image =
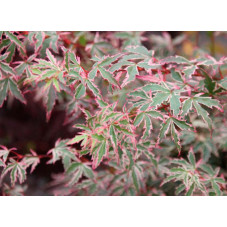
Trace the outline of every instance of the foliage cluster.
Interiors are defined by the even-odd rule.
[[[66,122],[74,124],[75,137],[66,139],[59,138],[52,149],[42,155],[31,149],[30,154],[2,144],[0,149],[1,189],[3,195],[15,195],[26,194],[26,177],[34,172],[38,165],[48,158],[47,165],[53,165],[57,162],[62,162],[64,172],[53,175],[51,194],[56,195],[226,195],[226,185],[227,169],[225,156],[227,149],[227,124],[226,120],[227,108],[227,80],[226,73],[227,57],[216,58],[197,48],[192,56],[178,56],[175,48],[180,48],[185,37],[181,35],[173,39],[166,33],[159,35],[153,35],[148,38],[141,32],[13,32],[0,32],[0,106],[5,109],[8,102],[16,99],[26,105],[26,93],[34,93],[37,99],[42,101],[46,109],[46,121],[50,120],[53,108],[64,108],[67,117]]]

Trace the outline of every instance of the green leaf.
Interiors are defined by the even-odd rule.
[[[97,160],[94,166],[95,166],[95,168],[99,165],[105,155],[107,151],[106,141],[102,142],[102,143],[98,152],[98,155]]]
[[[67,170],[67,174],[69,174],[76,171],[82,164],[83,163],[77,162],[73,162],[69,167]]]
[[[105,139],[102,135],[94,134],[93,133],[92,138],[93,138],[97,140],[102,141]]]
[[[79,168],[74,172],[72,177],[70,181],[69,182],[70,187],[71,186],[77,183],[82,176],[83,172],[82,168],[83,167]]]
[[[102,98],[99,90],[90,80],[87,80],[87,85],[88,87],[96,97]]]
[[[140,190],[140,184],[139,180],[140,182],[139,172],[138,168],[135,166],[133,166],[132,171],[132,177],[134,185],[138,193]]]
[[[190,151],[188,155],[188,158],[190,162],[194,168],[196,167],[196,163],[195,158],[193,151]]]
[[[22,74],[26,69],[28,66],[27,64],[23,62],[22,64],[18,65],[15,69],[18,75],[22,75]]]
[[[133,136],[134,134],[127,130],[128,129],[123,128],[118,125],[114,125],[114,127],[118,129],[120,131],[127,135],[129,135]]]
[[[53,84],[51,83],[49,87],[48,87],[46,99],[45,101],[46,101],[47,117],[48,121],[49,120],[52,110],[55,104],[56,98],[56,94]]]
[[[5,167],[5,163],[0,159],[0,167]]]
[[[165,178],[161,184],[161,186],[171,181],[176,179],[177,176],[180,176],[180,174],[173,174],[175,175],[171,175]]]
[[[202,116],[203,120],[207,123],[210,129],[212,129],[212,122],[210,118],[208,116],[208,112],[199,105],[198,102],[197,102],[193,100],[193,104],[196,109],[196,110],[198,114],[198,115]]]
[[[51,53],[48,48],[46,51],[46,53],[48,58],[51,62],[53,65],[57,65],[57,63],[55,58]]]
[[[172,120],[180,129],[185,130],[192,130],[193,128],[184,121],[179,120],[175,118],[172,118]]]
[[[0,41],[2,39],[3,31],[0,31]]]
[[[22,159],[22,163],[23,163],[25,168],[29,168],[27,167],[31,166],[30,174],[31,173],[33,172],[40,161],[40,160],[38,156],[30,156],[32,157],[28,156],[26,156]]]
[[[15,43],[11,43],[11,44],[7,50],[7,52],[9,52],[8,56],[6,60],[7,63],[11,62],[15,53],[16,46]]]
[[[75,67],[80,67],[80,65],[77,59],[76,58],[75,54],[71,52],[69,52],[70,59],[75,65]]]
[[[140,125],[144,117],[144,112],[140,112],[142,113],[139,113],[136,117],[134,121],[134,126],[136,126],[136,127]]]
[[[10,152],[11,151],[4,146],[0,146],[0,158],[1,156],[3,160],[5,163],[7,159]]]
[[[151,103],[150,105],[155,107],[155,108],[161,104],[165,101],[167,101],[170,95],[170,93],[164,93],[160,92],[156,94],[154,98],[153,98]]]
[[[156,84],[147,84],[149,85],[145,85],[143,88],[144,91],[146,92],[153,91],[151,92],[156,91],[160,91],[166,93],[170,93],[170,90],[160,85]]]
[[[170,98],[170,107],[173,112],[173,113],[176,117],[179,113],[180,111],[181,102],[180,101],[180,96],[173,93]]]
[[[68,145],[74,144],[80,142],[82,140],[87,139],[87,135],[85,134],[81,135],[78,135],[74,137],[74,138],[67,142]]]
[[[14,71],[13,70],[7,63],[0,62],[0,70],[4,71],[6,73],[10,73],[8,74],[14,75]]]
[[[175,124],[171,124],[171,133],[173,141],[174,141],[177,148],[178,152],[180,152],[181,148],[179,134],[176,129],[174,125]]]
[[[193,104],[196,110],[198,115],[202,116],[203,120],[207,123],[210,129],[212,128],[212,124],[211,119],[207,116],[209,115],[207,111],[203,108],[202,108],[200,104],[206,105],[206,106],[210,108],[215,107],[219,109],[221,109],[221,107],[219,103],[219,101],[212,99],[209,97],[199,97],[195,96],[193,97],[188,99],[184,101],[182,109],[183,109],[182,115],[183,115],[187,114],[190,109],[192,108],[192,104]]]
[[[175,173],[176,172],[185,172],[185,169],[181,168],[174,168],[170,169],[170,171]]]
[[[186,187],[184,186],[186,185],[182,184],[178,186],[176,190],[176,194],[178,195],[183,191],[184,191]]]
[[[129,160],[129,164],[128,168],[131,169],[133,167],[134,163],[133,157],[131,152],[127,149],[125,149],[126,151],[127,156]]]
[[[194,182],[190,187],[186,194],[186,196],[191,196],[194,190],[195,184]]]
[[[192,65],[193,66],[186,67],[185,70],[183,70],[184,73],[187,78],[191,78],[189,77],[196,72],[194,71],[198,68],[196,66]]]
[[[1,80],[0,83],[0,107],[2,106],[4,101],[6,100],[8,88],[8,79],[3,79],[5,80]]]
[[[165,137],[169,129],[171,123],[171,119],[169,118],[166,122],[162,124],[162,127],[160,131],[159,138],[161,139]]]
[[[14,97],[21,101],[21,102],[26,103],[26,102],[23,95],[22,96],[21,92],[17,86],[17,84],[11,79],[9,79],[9,88]]]
[[[122,66],[128,65],[132,65],[134,63],[127,61],[121,61],[117,63],[112,65],[109,70],[109,71],[113,73],[114,72],[122,68]]]
[[[132,92],[128,95],[138,97],[145,99],[148,99],[149,98],[143,90],[137,90]]]
[[[176,72],[175,69],[171,69],[171,72],[172,78],[176,81],[183,83],[183,80],[179,72]]]
[[[214,181],[212,181],[211,184],[212,184],[212,188],[213,188],[217,196],[221,196],[221,191],[219,185]]]
[[[57,79],[56,78],[52,78],[52,81],[55,88],[57,92],[60,92],[61,91],[59,83]]]
[[[20,40],[13,34],[11,32],[5,31],[6,37],[7,35],[9,39],[22,49],[24,49],[24,47],[22,43],[20,42],[22,41],[18,41]]]
[[[226,184],[226,181],[222,178],[214,178],[214,181],[222,184]]]
[[[149,116],[148,118],[148,115],[145,115],[145,129],[144,134],[142,138],[144,139],[150,135],[150,132],[152,128],[151,120]]]
[[[179,56],[177,56],[173,57],[175,56],[171,56],[169,57],[168,57],[164,59],[161,60],[161,63],[165,64],[168,63],[185,64],[189,65],[191,64],[190,61],[189,62],[186,58]]]
[[[56,72],[56,70],[50,70],[46,71],[41,77],[40,80],[47,80],[45,79],[50,78],[54,76],[55,76]]]
[[[92,169],[88,166],[84,164],[82,166],[84,175],[88,178],[94,178],[94,175]]]
[[[201,104],[205,105],[210,108],[215,107],[219,109],[221,108],[220,104],[218,100],[212,99],[209,97],[194,97],[193,100]]]
[[[150,57],[148,58],[152,57],[152,53],[147,50],[148,49],[143,46],[138,46],[130,47],[132,46],[128,47],[125,49],[129,52],[140,54],[145,56],[146,57]]]
[[[211,176],[213,177],[215,174],[214,170],[211,168],[211,166],[204,164],[203,164],[198,167],[207,173]]]
[[[85,95],[86,91],[86,88],[85,87],[82,83],[80,84],[79,85],[76,89],[76,91],[75,98],[78,99],[79,99]]]
[[[163,119],[163,115],[161,114],[157,111],[146,111],[145,113],[151,117],[154,118],[159,118]]]
[[[10,44],[11,44],[13,43],[9,40],[11,39],[3,39],[5,40],[1,40],[0,45],[0,50],[1,50],[10,46]],[[3,60],[1,55],[0,59]]]
[[[14,161],[16,160],[11,160],[11,161],[2,172],[2,177],[1,175],[2,179],[11,169],[11,171],[10,175],[11,181],[12,186],[14,186],[17,180],[18,177],[20,184],[21,184],[25,181],[26,177],[26,172],[24,168],[23,168],[21,163]]]
[[[89,79],[93,80],[95,77],[97,73],[97,69],[98,70],[96,66],[95,68],[90,71],[88,75]]]
[[[107,103],[100,99],[96,99],[97,102],[100,107],[103,108],[107,107],[109,105]]]
[[[216,83],[206,74],[205,73],[205,78],[204,82],[205,86],[210,94],[213,94],[214,88],[215,90],[215,85]]]
[[[117,147],[117,136],[113,125],[110,125],[109,132],[112,144],[113,144],[114,149],[118,148]]]
[[[79,128],[84,130],[88,130],[89,132],[90,128],[82,124],[76,124],[72,127]]]
[[[101,67],[98,67],[99,70],[101,74],[104,79],[109,80],[107,81],[111,84],[113,84],[119,87],[119,86],[116,80],[110,72]]]
[[[124,86],[125,85],[130,82],[135,80],[137,74],[138,75],[139,73],[137,67],[137,65],[133,65],[131,66],[130,66],[126,68],[127,72],[126,78],[124,82]]]
[[[190,98],[188,99],[186,99],[183,103],[182,110],[182,114],[183,116],[187,114],[188,114],[189,110],[192,109],[192,101],[194,101]]]
[[[120,56],[120,54],[118,54],[114,56],[107,57],[100,63],[98,64],[100,68],[101,67],[106,66],[111,64],[113,62],[117,60]]]
[[[221,80],[220,80],[218,84],[223,88],[227,90],[227,77],[225,78]]]

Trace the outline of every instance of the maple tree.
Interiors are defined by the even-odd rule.
[[[147,39],[142,32],[109,32],[107,37],[101,34],[92,32],[0,32],[0,106],[15,98],[26,105],[26,92],[35,91],[37,99],[41,100],[46,109],[46,122],[51,119],[53,109],[57,107],[65,109],[67,122],[71,122],[76,130],[74,138],[60,139],[56,141],[55,146],[43,155],[31,149],[29,153],[25,154],[15,148],[9,148],[6,144],[2,144],[0,150],[1,189],[5,195],[16,187],[26,184],[26,179],[44,159],[48,158],[47,165],[54,165],[57,161],[62,163],[64,171],[54,176],[52,182],[55,186],[51,193],[55,195],[170,195],[226,195],[226,170],[212,161],[212,157],[220,159],[220,153],[226,152],[226,118],[227,79],[224,75],[226,71],[227,57],[222,57],[218,60],[206,53],[189,58],[171,53],[163,56],[163,51],[159,51],[159,44],[156,38],[152,36],[154,45],[151,50],[142,43]],[[177,41],[173,40],[174,46],[184,38],[180,37]],[[10,184],[6,179],[10,175]],[[160,38],[165,39],[166,33]]]

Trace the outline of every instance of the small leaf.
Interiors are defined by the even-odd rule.
[[[7,63],[0,62],[0,70],[4,71],[6,73],[10,73],[8,74],[14,75],[14,71],[13,70]]]
[[[183,81],[183,80],[179,72],[177,72],[173,69],[171,69],[171,73],[172,77],[174,80],[182,83]]]
[[[109,132],[112,144],[113,144],[114,149],[118,148],[117,147],[117,136],[113,125],[110,125]]]
[[[70,181],[69,182],[70,187],[71,186],[77,183],[82,176],[83,172],[82,168],[78,168],[77,171],[74,172],[72,177]]]
[[[217,196],[221,196],[221,191],[219,186],[215,181],[212,181],[211,185],[212,183],[212,188],[213,188]]]
[[[134,134],[129,131],[128,130],[117,125],[114,125],[114,127],[118,129],[120,131],[127,135],[129,135],[133,136]]]
[[[13,96],[17,98],[19,100],[24,103],[26,103],[26,102],[23,95],[21,93],[18,87],[17,88],[17,84],[11,79],[9,79],[9,88]]]
[[[137,67],[137,65],[133,65],[131,66],[130,66],[126,68],[127,72],[126,78],[124,82],[123,81],[123,86],[124,86],[130,82],[134,81],[136,77],[136,75],[140,74],[139,73]]]
[[[139,126],[141,123],[144,117],[144,113],[142,112],[140,113],[136,116],[136,117],[134,121],[134,126]]]
[[[180,96],[173,93],[171,96],[170,101],[170,107],[173,112],[174,115],[177,116],[178,116],[178,115],[180,111],[180,107],[181,105],[180,100]]]
[[[103,108],[107,107],[109,105],[107,103],[100,99],[96,99],[97,102],[100,107]]]
[[[56,94],[53,84],[51,83],[49,87],[48,87],[46,99],[45,101],[47,110],[47,120],[49,120],[52,110],[55,104],[56,98]]]
[[[159,92],[161,93],[157,93],[153,99],[152,98],[151,106],[154,106],[155,108],[160,105],[165,101],[167,101],[170,95],[169,93],[163,93]]]
[[[186,58],[179,56],[177,56],[173,57],[175,56],[172,56],[168,57],[164,59],[161,60],[162,65],[163,64],[172,63],[181,64],[185,64],[189,65],[191,64],[190,61],[189,62]]]
[[[134,185],[138,193],[140,190],[140,176],[138,168],[135,166],[133,166],[132,171],[132,177]]]
[[[95,96],[101,98],[101,95],[99,89],[89,80],[87,80],[87,83],[88,87],[92,92]]]
[[[160,131],[159,138],[161,139],[165,137],[169,129],[171,123],[171,119],[169,118],[166,122],[162,124],[162,127]]]
[[[119,87],[119,86],[116,80],[110,72],[101,67],[98,68],[101,74],[104,79],[109,80],[107,81],[111,84],[113,84]]]
[[[3,79],[5,80],[1,80],[0,83],[0,107],[2,106],[4,101],[6,100],[8,89],[8,79]]]
[[[185,130],[192,130],[193,128],[184,121],[179,120],[175,118],[172,118],[172,120],[180,129]]]
[[[67,170],[67,174],[69,174],[74,172],[83,164],[79,162],[73,162],[69,167]]]
[[[46,51],[46,53],[48,58],[51,62],[53,65],[57,65],[56,59],[55,58],[49,50],[48,48]]]
[[[215,88],[216,83],[215,83],[206,73],[204,82],[206,89],[207,87],[208,92],[212,94],[213,94],[213,92]]]
[[[5,33],[7,37],[8,35],[9,39],[22,49],[24,49],[24,47],[21,42],[22,41],[18,41],[20,40],[12,33],[7,31]]]
[[[149,98],[143,90],[137,90],[130,93],[131,96],[139,97],[144,99],[148,99]]]
[[[97,73],[97,69],[98,71],[97,67],[93,69],[89,72],[88,77],[90,77],[88,78],[92,80],[96,77]]]
[[[82,166],[84,175],[89,178],[93,178],[94,176],[92,169],[88,166],[84,164]]]
[[[85,95],[86,89],[85,87],[82,83],[80,84],[79,85],[76,89],[75,99],[76,98],[77,99],[79,99]]]
[[[183,116],[189,113],[189,110],[192,109],[192,99],[190,98],[188,99],[186,99],[183,103],[182,110],[182,114]]]
[[[87,135],[83,134],[85,135],[78,135],[74,137],[74,138],[67,142],[68,145],[74,144],[80,142],[82,140],[87,139]]]
[[[102,143],[98,152],[98,155],[97,160],[94,164],[94,168],[96,168],[100,163],[105,155],[107,151],[106,141],[102,142]]]
[[[186,194],[186,196],[191,196],[194,190],[195,184],[194,182],[190,187]]]
[[[191,150],[188,155],[188,158],[190,162],[193,166],[195,168],[196,167],[196,163],[194,154],[192,150]]]

